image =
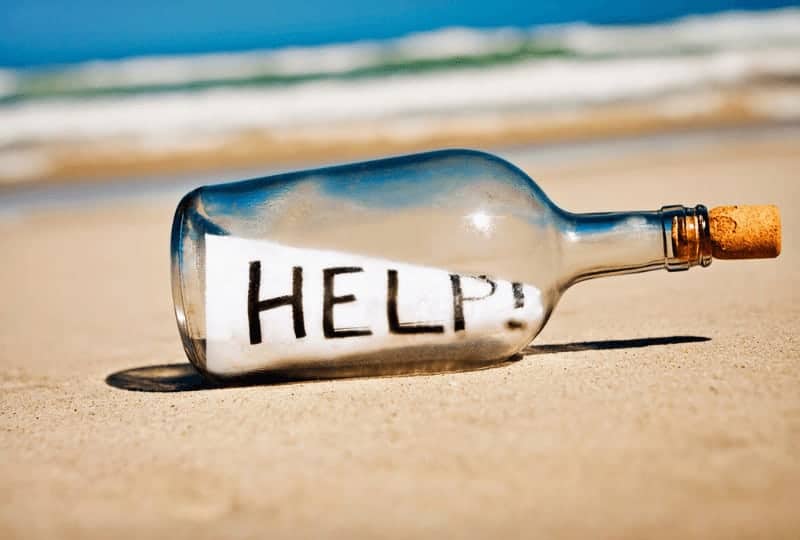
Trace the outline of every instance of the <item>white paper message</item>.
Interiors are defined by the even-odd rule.
[[[469,344],[491,339],[505,349],[517,351],[526,345],[531,336],[525,329],[538,324],[543,316],[540,294],[536,287],[487,277],[455,274],[441,269],[402,263],[343,252],[291,247],[268,241],[208,235],[205,239],[206,299],[206,370],[221,375],[238,375],[260,370],[302,365],[303,361],[325,361],[348,355],[379,354],[383,351],[424,345]]]

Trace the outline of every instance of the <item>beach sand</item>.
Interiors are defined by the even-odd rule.
[[[574,211],[656,208],[664,204],[778,203],[784,215],[784,254],[776,261],[717,261],[709,268],[674,274],[660,272],[590,281],[568,291],[533,348],[520,361],[487,370],[427,376],[358,379],[210,389],[186,368],[172,312],[169,273],[169,229],[176,200],[165,196],[7,215],[0,221],[0,299],[0,537],[144,537],[157,534],[178,538],[260,537],[432,537],[797,538],[800,534],[800,317],[800,183],[800,140],[742,138],[717,143],[650,147],[620,154],[610,151],[574,163],[532,153],[521,163],[559,204]],[[132,392],[123,388],[161,388],[175,392]]]

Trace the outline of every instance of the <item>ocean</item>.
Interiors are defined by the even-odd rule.
[[[800,118],[800,7],[758,12],[729,12],[683,18],[656,24],[613,26],[579,23],[529,28],[448,28],[394,39],[246,52],[128,58],[38,68],[0,69],[0,183],[52,176],[64,160],[114,153],[151,156],[213,152],[252,136],[281,143],[386,139],[415,140],[435,132],[449,122],[457,130],[470,130],[469,119],[489,130],[521,116],[564,119],[597,108],[633,104],[656,105],[662,115],[697,115],[720,105],[720,96],[736,94],[737,103],[745,103],[751,115],[783,120]],[[753,87],[768,91],[744,93]]]

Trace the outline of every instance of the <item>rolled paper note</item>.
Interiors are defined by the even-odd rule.
[[[269,241],[206,234],[206,371],[224,377],[269,370],[299,368],[332,362],[362,364],[399,354],[409,363],[420,364],[450,357],[462,362],[508,358],[532,340],[546,316],[539,290],[533,286],[483,276],[461,275],[443,270],[337,251],[292,247]]]
[[[772,258],[777,257],[781,251],[781,226],[779,210],[775,205],[757,205],[751,206],[743,205],[715,207],[709,211],[709,225],[712,248],[712,257],[719,259],[739,259]]]

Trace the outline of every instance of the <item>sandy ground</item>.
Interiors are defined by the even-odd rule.
[[[516,363],[481,371],[428,376],[361,379],[210,389],[186,368],[173,318],[169,286],[168,232],[175,200],[170,197],[5,216],[0,223],[0,497],[0,537],[145,537],[156,533],[178,538],[260,537],[651,537],[800,537],[800,293],[799,289],[800,139],[750,140],[617,154],[610,152],[578,163],[531,157],[523,163],[560,205],[576,210],[655,208],[668,203],[779,203],[784,214],[784,254],[777,261],[725,262],[679,274],[662,272],[592,281],[569,291],[530,353]],[[161,393],[128,391],[124,388],[175,390]]]

